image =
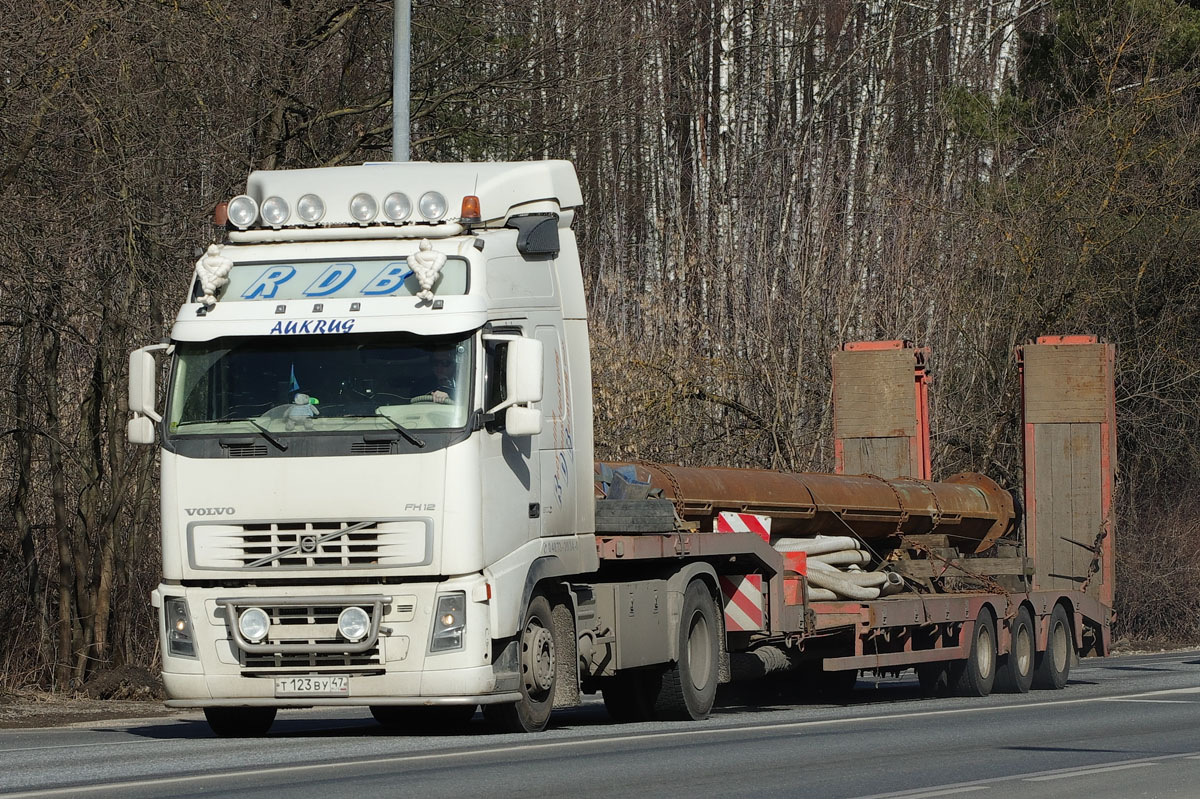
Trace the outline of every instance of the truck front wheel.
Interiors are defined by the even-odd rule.
[[[220,737],[259,737],[265,735],[273,724],[277,711],[275,707],[205,707],[204,712],[207,721],[214,734]]]
[[[679,627],[679,655],[677,661],[669,665],[661,678],[661,687],[655,702],[655,717],[668,720],[698,720],[708,717],[714,702],[719,675],[719,636],[720,632],[714,599],[702,580],[692,580],[685,591]]]
[[[488,721],[502,732],[537,732],[545,728],[552,711],[556,681],[557,665],[552,606],[545,596],[537,595],[530,601],[518,639],[521,699],[515,703],[484,705],[484,714]]]

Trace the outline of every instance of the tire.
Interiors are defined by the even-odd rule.
[[[857,682],[858,670],[825,671],[818,665],[811,675],[811,695],[814,700],[821,702],[843,703],[849,700]]]
[[[484,716],[497,730],[505,732],[537,732],[546,728],[553,706],[557,669],[552,606],[544,595],[535,595],[529,604],[519,636],[519,666],[522,679],[520,685],[521,699],[515,703],[484,705]]]
[[[215,736],[227,738],[260,737],[267,733],[275,720],[278,708],[270,707],[208,707],[203,709],[207,721]]]
[[[662,672],[661,685],[654,702],[654,714],[656,718],[666,720],[699,720],[708,717],[714,704],[719,677],[719,636],[721,628],[718,622],[715,601],[702,580],[692,580],[685,591],[679,626],[679,657]]]
[[[922,696],[928,698],[947,696],[950,690],[950,664],[946,662],[929,662],[917,664],[915,668]]]
[[[655,696],[661,687],[662,674],[659,669],[636,669],[619,672],[612,678],[607,678],[601,690],[605,707],[613,721],[619,723],[629,723],[652,720],[654,713]]]
[[[991,693],[996,676],[997,656],[995,625],[991,612],[985,608],[980,613],[974,625],[968,659],[952,663],[949,676],[953,694],[960,696],[984,697]]]
[[[1042,690],[1060,690],[1067,684],[1070,670],[1073,644],[1072,631],[1069,618],[1062,605],[1056,605],[1050,617],[1046,650],[1038,654],[1032,680],[1032,687]]]
[[[463,728],[473,717],[477,707],[473,705],[428,706],[404,706],[384,705],[370,707],[371,714],[379,724],[391,731],[418,733],[428,733],[451,732]]]
[[[1021,607],[1010,628],[1010,652],[1001,660],[997,673],[995,687],[997,691],[1008,693],[1025,693],[1029,691],[1033,681],[1036,658],[1036,636],[1031,615],[1027,607]]]

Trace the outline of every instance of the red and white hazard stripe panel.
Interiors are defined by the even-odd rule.
[[[752,532],[758,535],[765,541],[769,541],[770,535],[770,517],[747,513],[733,512],[720,512],[716,519],[714,532],[720,533],[741,532]]]
[[[726,575],[719,578],[724,608],[726,630],[730,632],[741,632],[764,630],[764,604],[761,575]]]

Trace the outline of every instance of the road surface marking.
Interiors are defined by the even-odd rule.
[[[557,749],[566,749],[589,745],[600,746],[611,744],[675,738],[742,736],[748,733],[761,732],[801,731],[807,728],[837,726],[912,718],[958,715],[979,712],[1013,710],[1027,711],[1031,707],[1111,701],[1112,697],[1092,697],[1088,698],[996,706],[983,706],[856,717],[730,727],[712,727],[648,732],[597,738],[583,738],[447,752],[436,752],[342,760],[326,763],[307,763],[269,767],[251,766],[215,773],[204,773],[188,776],[134,779],[100,784],[75,785],[14,793],[0,793],[13,799],[31,799],[35,797],[80,796],[98,792],[244,777],[342,770],[392,764],[418,764],[424,761],[440,761],[457,758],[477,758],[481,755],[515,754]],[[1183,693],[1200,693],[1199,687],[1130,694],[1128,698]],[[941,786],[928,786],[925,791],[973,786],[996,781],[991,779]],[[1042,775],[1048,771],[1001,778],[1006,780]],[[910,793],[877,794],[877,797],[904,797]],[[1183,757],[1188,755],[1179,754],[1168,757]]]
[[[1156,756],[1086,767],[1071,767],[1035,772],[999,776],[967,782],[930,786],[885,793],[854,797],[854,799],[917,799],[921,797],[938,795],[932,792],[943,790],[960,791],[977,786],[985,788],[994,787],[996,783],[1023,781],[1042,781],[1065,778],[1150,765],[1161,765],[1160,761],[1184,758],[1200,760],[1200,753],[1182,753]]]
[[[1120,765],[1116,765],[1104,767],[1079,769],[1063,773],[1024,778],[1024,781],[1046,781],[1079,777],[1143,767],[1161,765],[1157,762],[1136,762]]]
[[[1180,700],[1158,699],[1132,698],[1114,698],[1109,700],[1113,702],[1144,703],[1175,704],[1195,704],[1196,700]]]
[[[913,793],[903,794],[903,799],[926,799],[932,797],[939,797],[978,791],[983,790],[990,790],[990,786],[984,785],[974,785],[955,788],[950,788],[942,790],[924,791],[917,793]]]

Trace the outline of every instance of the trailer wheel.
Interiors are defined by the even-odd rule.
[[[380,725],[392,731],[419,733],[426,732],[452,732],[465,725],[473,718],[476,709],[475,705],[421,706],[370,705],[371,714]]]
[[[275,719],[278,708],[270,707],[205,707],[203,713],[213,733],[220,737],[259,737],[267,734]]]
[[[1050,617],[1046,650],[1038,654],[1032,684],[1034,688],[1055,690],[1062,689],[1067,683],[1071,665],[1072,633],[1068,616],[1062,605],[1056,605]]]
[[[949,677],[954,694],[961,696],[985,697],[991,692],[996,676],[997,653],[994,621],[990,612],[986,609],[981,611],[974,625],[970,650],[967,659],[952,663]]]
[[[719,676],[718,653],[720,625],[716,616],[716,606],[712,596],[702,580],[692,580],[686,589],[679,626],[679,658],[663,672],[654,707],[655,717],[668,720],[699,720],[708,717],[714,702]]]
[[[1035,645],[1036,640],[1031,614],[1027,608],[1021,606],[1011,628],[1010,652],[1001,662],[997,673],[996,690],[1009,693],[1028,693],[1033,680],[1036,650]]]
[[[618,672],[614,677],[606,678],[605,683],[601,690],[605,707],[612,719],[618,723],[630,723],[650,720],[654,713],[655,694],[660,689],[662,677],[659,670],[634,669]]]
[[[544,595],[535,595],[529,604],[519,638],[519,666],[522,679],[520,686],[521,699],[514,703],[484,705],[485,718],[503,732],[538,732],[545,728],[553,707],[557,668],[552,607]]]
[[[922,696],[928,698],[946,696],[950,689],[950,664],[946,662],[929,662],[917,664],[915,668]]]

